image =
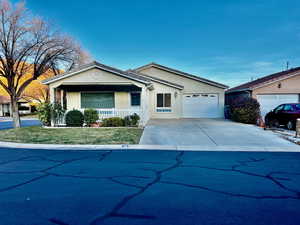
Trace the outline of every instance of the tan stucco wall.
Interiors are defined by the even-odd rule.
[[[115,92],[115,108],[118,109],[127,109],[131,107],[130,105],[129,96],[130,98],[130,93],[128,92]]]
[[[141,69],[139,72],[155,77],[169,81],[180,85],[184,86],[184,89],[180,92],[181,94],[179,98],[181,102],[176,103],[176,107],[177,117],[181,117],[182,113],[182,95],[185,94],[189,94],[194,93],[201,94],[205,93],[206,94],[218,94],[219,98],[219,111],[220,117],[223,117],[224,113],[225,91],[225,89],[220,88],[207,84],[183,77],[173,73],[162,70],[157,68],[152,67],[150,68]]]
[[[181,116],[182,104],[181,95],[181,91],[177,89],[163,85],[158,83],[154,83],[154,90],[150,91],[149,94],[149,103],[150,118],[169,118],[167,119],[176,118],[180,118]],[[157,112],[156,109],[157,93],[170,93],[171,95],[171,112]],[[177,91],[177,96],[175,99],[175,94]]]
[[[79,73],[75,75],[68,77],[65,78],[56,82],[51,83],[49,86],[50,89],[53,88],[60,86],[62,84],[66,84],[70,85],[75,84],[73,85],[84,84],[133,84],[139,87],[145,86],[144,85],[140,83],[120,76],[109,72],[103,71],[99,69],[92,69],[87,71]]]
[[[129,96],[130,98],[130,93],[128,92],[116,92],[114,93],[115,101],[115,109],[128,109],[132,106],[130,106]],[[68,110],[77,109],[81,109],[81,92],[68,92],[66,93],[67,101],[67,108]]]
[[[298,76],[291,77],[280,81],[277,81],[268,85],[264,86],[260,88],[255,89],[252,91],[252,95],[255,99],[257,94],[296,94],[300,93],[300,75],[296,75]],[[278,84],[281,83],[281,88],[278,88]]]
[[[66,93],[67,103],[67,110],[78,109],[80,109],[81,101],[80,103],[81,99],[80,92],[68,92]]]

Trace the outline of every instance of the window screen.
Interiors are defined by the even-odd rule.
[[[140,106],[141,101],[141,97],[140,93],[131,93],[131,106]]]
[[[163,107],[163,94],[157,94],[157,107]]]
[[[114,100],[114,93],[81,93],[81,108],[113,108],[115,107]]]
[[[161,93],[157,94],[157,107],[171,107],[171,94],[169,93]]]

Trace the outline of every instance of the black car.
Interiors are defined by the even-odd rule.
[[[300,104],[298,103],[290,103],[288,104],[284,104],[280,105],[273,110],[268,113],[265,117],[265,122],[266,126],[271,127],[278,127],[282,125],[283,125],[288,129],[290,130],[295,129],[297,119],[300,118]]]

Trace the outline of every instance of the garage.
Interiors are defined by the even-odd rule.
[[[216,118],[220,117],[219,112],[219,98],[218,94],[189,94],[187,95],[183,95],[183,117],[186,118]]]
[[[261,114],[263,118],[267,113],[276,107],[281,104],[288,103],[295,103],[299,102],[299,95],[297,94],[260,94],[262,95],[257,95],[257,99],[260,104]]]

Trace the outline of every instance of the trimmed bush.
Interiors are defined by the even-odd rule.
[[[257,124],[258,121],[260,117],[260,105],[256,99],[250,98],[244,98],[242,99],[238,99],[235,101],[233,103],[230,107],[231,115],[231,119],[238,122],[249,124]]]
[[[52,107],[50,103],[40,103],[42,104],[38,105],[37,109],[38,113],[38,117],[40,121],[41,121],[44,126],[50,126],[51,124],[51,115]]]
[[[84,112],[84,121],[87,125],[88,126],[89,126],[90,128],[91,124],[95,123],[99,120],[99,116],[97,111],[94,109],[85,109]]]
[[[135,113],[132,115],[126,116],[124,119],[124,125],[127,126],[137,126],[140,119],[139,115]]]
[[[84,117],[82,113],[78,110],[74,110],[76,109],[69,111],[66,115],[65,121],[66,119],[66,125],[69,127],[82,127],[84,122]]]
[[[124,119],[123,119],[119,117],[113,117],[109,118],[103,119],[102,124],[103,127],[120,127],[124,126]]]

